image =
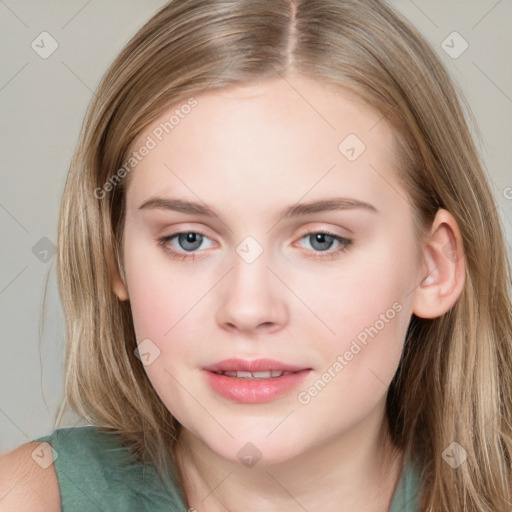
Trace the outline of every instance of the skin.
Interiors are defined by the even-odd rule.
[[[112,287],[120,300],[130,300],[138,343],[149,337],[161,353],[145,370],[160,399],[184,427],[176,450],[189,506],[199,511],[305,510],[387,512],[401,472],[400,452],[388,467],[378,463],[385,451],[378,446],[378,433],[385,419],[385,395],[396,372],[411,314],[430,319],[448,312],[459,296],[464,283],[464,258],[446,256],[446,248],[461,236],[455,219],[446,210],[439,210],[425,243],[416,243],[411,206],[399,184],[393,154],[393,132],[381,117],[348,95],[306,78],[294,76],[265,83],[204,93],[196,97],[198,105],[133,169],[126,195],[127,207],[124,246],[126,282],[114,275]],[[264,404],[237,404],[219,396],[206,384],[201,367],[231,357],[250,359],[266,357],[312,369],[304,384],[285,396]],[[308,404],[300,404],[296,395],[312,386],[365,328],[371,326],[397,302],[402,308]],[[360,208],[316,213],[285,219],[278,217],[285,205],[343,196],[373,204],[378,213]],[[160,237],[198,230],[206,234],[193,259],[174,259],[157,243]],[[158,209],[138,209],[143,202],[155,196],[207,203],[221,218]],[[331,259],[317,257],[338,250],[340,242],[320,245],[309,234],[326,232],[353,240],[351,245]],[[364,142],[366,150],[351,163],[337,148],[351,132]],[[264,250],[250,265],[236,253],[237,246],[250,234]],[[236,453],[248,442],[254,443],[263,457],[252,467],[243,466]],[[170,118],[174,105],[140,135],[132,147],[139,147],[160,123]],[[184,255],[188,246],[176,237],[166,245]]]

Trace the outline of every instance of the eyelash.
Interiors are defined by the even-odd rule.
[[[311,235],[318,234],[327,235],[342,244],[337,250],[323,253],[320,250],[314,258],[326,260],[331,260],[337,257],[342,253],[348,250],[353,245],[353,240],[335,234],[325,230],[319,231],[311,231],[303,235],[300,240]],[[185,260],[189,259],[194,260],[196,255],[195,253],[182,253],[170,248],[168,244],[171,240],[180,235],[193,233],[208,238],[208,235],[203,232],[196,230],[192,231],[182,231],[157,239],[158,243],[171,258],[181,260]]]

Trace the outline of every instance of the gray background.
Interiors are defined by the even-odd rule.
[[[54,250],[60,199],[68,167],[86,108],[103,73],[116,55],[135,32],[166,1],[162,0],[85,1],[46,1],[0,0],[0,24],[2,64],[0,72],[0,118],[1,140],[0,163],[0,320],[2,355],[0,359],[0,454],[53,430],[53,419],[62,395],[65,340],[64,319],[57,291]],[[485,160],[507,238],[509,253],[512,239],[512,90],[511,56],[512,44],[512,0],[449,1],[396,0],[391,2],[424,34],[437,50],[468,100],[480,130],[477,142]],[[58,42],[58,49],[44,60],[30,45],[45,30]],[[455,30],[470,45],[460,56],[453,56],[463,48],[461,39],[447,38]],[[46,310],[41,309],[45,279],[48,274]],[[67,424],[75,425],[78,418],[69,415]],[[50,49],[49,38],[44,49]]]

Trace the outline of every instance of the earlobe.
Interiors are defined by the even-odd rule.
[[[114,258],[110,257],[109,260],[110,265],[111,285],[113,291],[120,301],[125,301],[129,299],[128,291],[124,281],[121,277],[119,272],[118,265],[115,263]]]
[[[412,312],[417,316],[423,318],[435,318],[443,315],[454,305],[462,292],[465,281],[465,266],[462,239],[458,225],[454,217],[446,210],[440,209],[437,213],[431,228],[431,232],[423,247],[423,254],[425,267],[419,284],[415,291]]]
[[[112,276],[112,288],[115,294],[120,301],[125,301],[129,299],[128,291],[125,285],[121,279],[118,273],[114,273],[116,274]]]

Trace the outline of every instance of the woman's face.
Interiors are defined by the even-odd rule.
[[[347,96],[308,79],[296,77],[201,94],[166,111],[133,144],[136,162],[128,189],[124,247],[126,280],[140,355],[149,379],[162,401],[193,438],[228,460],[244,462],[248,457],[266,462],[285,460],[336,439],[353,439],[375,432],[383,420],[386,393],[399,362],[415,293],[422,275],[421,252],[415,241],[411,207],[398,181],[392,134],[384,120]],[[215,370],[273,372],[257,374],[235,373],[220,375],[204,369],[218,363]],[[259,359],[275,360],[252,366]],[[243,360],[236,363],[222,363],[229,359]],[[286,369],[295,373],[277,376]]]

